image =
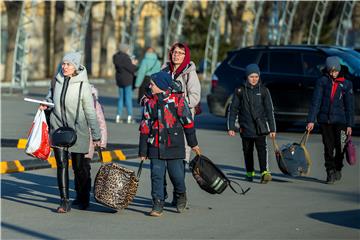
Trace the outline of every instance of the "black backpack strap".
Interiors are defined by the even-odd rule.
[[[227,178],[226,179],[228,180],[229,186],[233,192],[235,192],[237,194],[241,195],[245,195],[251,188],[249,187],[245,190],[242,188],[240,184],[234,181]],[[239,186],[241,190],[241,193],[237,192],[231,184],[233,183]]]

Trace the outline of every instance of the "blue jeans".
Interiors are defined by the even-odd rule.
[[[174,191],[177,193],[186,193],[185,180],[185,168],[184,159],[170,160],[151,159],[151,165],[150,163],[151,171],[151,180],[152,188],[151,193],[153,199],[159,199],[164,202],[164,178],[166,166],[169,174],[170,179],[174,187]]]
[[[119,97],[118,98],[118,104],[117,115],[121,116],[122,114],[122,113],[124,102],[125,99],[125,105],[127,109],[128,115],[131,116],[133,115],[132,102],[132,97],[133,93],[132,89],[132,85],[128,85],[130,86],[123,87],[119,87],[118,90]]]

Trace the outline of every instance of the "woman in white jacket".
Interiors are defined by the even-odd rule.
[[[69,177],[68,168],[69,152],[71,155],[72,163],[76,181],[78,186],[76,199],[78,200],[79,208],[83,210],[88,209],[91,188],[90,167],[90,162],[84,159],[84,155],[88,152],[90,139],[89,128],[90,128],[93,141],[95,146],[99,146],[101,137],[100,131],[95,112],[91,90],[85,67],[80,64],[81,57],[80,53],[72,52],[66,54],[62,60],[61,69],[56,75],[46,99],[54,103],[55,105],[50,114],[50,137],[55,130],[66,125],[74,129],[77,135],[77,139],[74,145],[66,149],[53,146],[57,167],[57,173],[58,185],[61,199],[60,205],[57,209],[57,213],[65,213],[71,210],[69,202]],[[41,105],[40,108],[44,110],[47,106]],[[78,111],[77,123],[74,122]]]

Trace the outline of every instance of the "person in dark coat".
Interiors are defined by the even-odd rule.
[[[168,73],[162,71],[152,75],[150,84],[151,94],[143,98],[143,109],[142,120],[140,124],[140,131],[139,154],[141,160],[150,159],[151,163],[151,179],[153,206],[150,216],[161,216],[162,214],[165,199],[164,192],[164,180],[165,169],[166,167],[177,196],[177,210],[180,214],[186,208],[187,200],[186,195],[184,162],[185,154],[185,144],[184,133],[188,144],[194,151],[200,152],[195,132],[194,123],[190,109],[182,93],[175,93],[172,91],[173,81],[171,77]]]
[[[341,143],[341,134],[350,136],[352,133],[352,128],[354,124],[354,102],[352,82],[344,78],[344,72],[339,60],[336,56],[331,56],[326,59],[326,68],[323,72],[323,76],[318,79],[313,95],[313,97],[307,120],[308,122],[306,129],[311,132],[314,127],[315,119],[319,124],[324,146],[324,150],[325,166],[327,174],[327,183],[331,184],[341,179],[341,172],[343,165],[343,160],[344,156],[342,152]]]
[[[128,115],[127,119],[127,123],[133,123],[133,108],[132,103],[133,87],[133,83],[135,75],[137,60],[134,59],[132,60],[129,55],[129,46],[125,44],[120,44],[119,52],[115,53],[113,57],[113,63],[115,67],[116,71],[116,81],[118,88],[118,95],[119,93],[118,101],[118,105],[116,119],[116,123],[120,123],[124,121],[121,118],[123,109],[124,101],[126,106]]]
[[[261,175],[261,183],[266,183],[272,180],[271,174],[268,168],[266,135],[261,135],[257,132],[255,119],[260,118],[264,121],[270,133],[270,138],[275,138],[276,134],[276,129],[271,96],[269,90],[260,83],[260,68],[255,64],[251,64],[246,67],[246,80],[244,85],[235,90],[230,107],[228,122],[228,135],[234,137],[236,128],[235,125],[236,117],[238,116],[240,127],[240,133],[242,140],[243,150],[246,168],[246,179],[251,182],[255,176],[253,154],[254,144],[257,150]]]

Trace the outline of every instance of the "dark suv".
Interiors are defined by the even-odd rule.
[[[213,75],[212,80],[211,93],[207,96],[207,100],[210,112],[215,115],[226,117],[228,108],[235,88],[239,87],[245,80],[244,75],[244,68],[251,63],[257,63],[261,71],[261,80],[269,89],[272,96],[276,120],[280,122],[291,122],[300,121],[305,122],[316,81],[320,76],[325,63],[325,59],[329,56],[338,56],[345,67],[347,73],[346,78],[352,81],[355,95],[355,122],[358,126],[360,119],[360,53],[348,48],[332,46],[286,45],[288,46],[257,46],[244,48],[228,52],[228,56],[219,66]]]

